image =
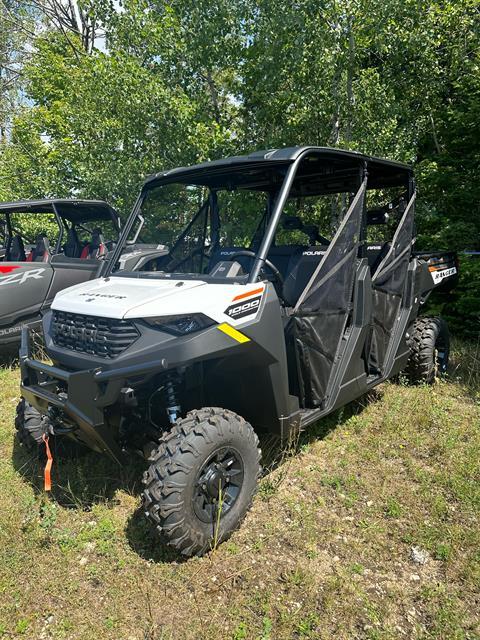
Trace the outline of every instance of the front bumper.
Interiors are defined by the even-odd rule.
[[[113,436],[112,430],[105,420],[105,408],[114,405],[119,401],[128,378],[134,376],[139,376],[167,368],[167,362],[163,359],[143,364],[122,367],[112,370],[104,370],[100,367],[78,371],[71,371],[32,359],[29,329],[25,326],[22,330],[20,351],[21,389],[22,396],[43,415],[55,414],[65,417],[65,421],[81,432],[80,439],[93,449],[102,453],[106,453],[119,462],[123,461],[123,452]]]

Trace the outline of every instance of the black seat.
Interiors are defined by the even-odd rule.
[[[372,276],[376,271],[380,263],[387,254],[391,246],[391,242],[385,242],[383,243],[368,243],[366,246],[366,253],[368,262],[370,269]]]
[[[6,257],[6,261],[26,261],[26,255],[23,241],[20,235],[17,235],[12,238],[9,251]]]
[[[82,252],[82,246],[79,240],[76,230],[73,227],[68,230],[66,242],[63,246],[64,254],[66,257],[75,258],[79,258]]]
[[[232,247],[218,247],[211,256],[208,264],[207,271],[209,274],[213,270],[216,264],[220,262],[230,261],[233,254],[243,251],[247,251],[248,249],[244,247]],[[246,256],[239,256],[234,260],[241,264],[242,268],[248,272],[249,267],[252,263],[253,259]]]
[[[307,250],[307,246],[295,245],[285,245],[281,246],[275,246],[271,247],[267,257],[278,269],[283,277],[286,278],[289,273],[289,266],[293,258],[295,257],[299,258],[303,251]],[[266,267],[266,268],[268,272],[268,267]]]
[[[47,262],[50,258],[50,247],[48,238],[40,234],[36,237],[36,245],[32,249],[29,254],[27,258],[27,262]]]
[[[292,255],[290,263],[288,266],[287,275],[283,288],[282,296],[287,305],[294,307],[320,262],[328,249],[328,245],[315,245],[306,248],[300,253]]]

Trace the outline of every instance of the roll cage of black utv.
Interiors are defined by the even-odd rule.
[[[22,234],[12,224],[12,216],[16,214],[31,215],[52,214],[58,226],[58,233],[52,254],[60,254],[65,236],[71,230],[91,222],[108,222],[112,224],[116,235],[115,241],[120,233],[120,219],[116,211],[106,202],[97,200],[52,199],[44,199],[40,200],[29,200],[0,203],[0,217],[4,219],[5,229],[5,258],[8,259],[14,237]],[[34,242],[33,238],[29,241]]]

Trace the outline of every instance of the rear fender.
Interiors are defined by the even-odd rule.
[[[427,295],[433,290],[443,293],[451,291],[457,285],[459,271],[458,258],[456,252],[424,252],[414,254],[420,264],[421,270],[421,281],[420,290],[422,296]]]

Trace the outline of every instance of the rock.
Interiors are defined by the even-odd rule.
[[[421,565],[425,565],[429,559],[429,553],[425,550],[415,546],[410,548],[410,559],[415,563]]]

